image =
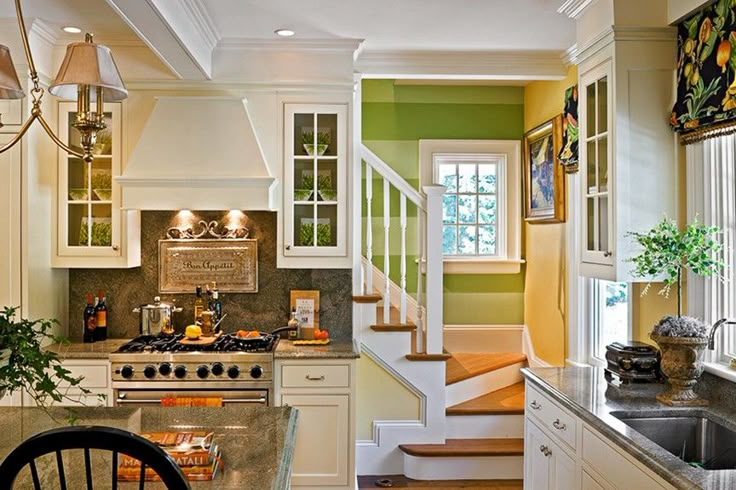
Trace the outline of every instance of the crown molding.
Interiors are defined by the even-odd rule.
[[[182,11],[188,16],[191,23],[199,33],[202,39],[206,44],[208,49],[212,51],[219,41],[221,36],[204,5],[201,0],[181,0],[182,7]]]
[[[677,27],[644,27],[612,26],[614,40],[619,41],[670,41],[674,42],[677,38]]]
[[[339,38],[331,39],[269,39],[235,38],[221,38],[217,44],[216,49],[221,50],[246,50],[291,51],[299,52],[306,51],[316,51],[353,52],[359,48],[364,41],[361,39]]]
[[[565,0],[562,5],[558,8],[557,12],[567,16],[570,18],[577,19],[587,7],[596,0]]]
[[[569,48],[562,54],[561,59],[565,66],[577,65],[579,53],[578,49],[577,44],[574,44]]]
[[[59,43],[59,37],[56,32],[51,26],[41,19],[35,17],[30,24],[30,28],[28,28],[28,34],[35,34],[38,39],[46,43],[51,48]]]
[[[561,59],[561,52],[503,51],[489,52],[467,51],[365,51],[356,60],[355,69],[367,78],[389,77],[394,78],[418,78],[512,80],[558,80],[566,77],[567,69]]]
[[[215,95],[237,96],[244,97],[246,93],[259,92],[266,92],[283,94],[294,93],[352,93],[355,89],[353,81],[344,83],[336,82],[297,82],[293,81],[285,82],[264,81],[260,82],[220,81],[160,80],[131,80],[126,82],[126,86],[129,90],[174,91],[189,91],[206,92]]]

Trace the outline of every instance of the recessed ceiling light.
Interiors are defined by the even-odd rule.
[[[278,35],[284,37],[290,37],[294,35],[295,31],[288,29],[278,29],[273,32]]]
[[[62,28],[63,31],[67,33],[76,34],[81,33],[81,29],[77,27],[73,26],[66,26]]]

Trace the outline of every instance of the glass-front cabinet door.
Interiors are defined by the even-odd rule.
[[[346,176],[347,146],[346,123],[347,105],[319,105],[285,104],[285,118],[284,219],[284,256],[346,256]]]
[[[113,184],[113,177],[120,174],[121,147],[120,136],[121,121],[120,104],[110,103],[104,105],[104,117],[107,128],[98,132],[93,154],[95,159],[90,163],[59,149],[59,195],[57,252],[59,256],[115,257],[120,255],[121,232],[120,215],[120,188]],[[60,138],[73,149],[81,151],[80,134],[72,125],[76,115],[76,104],[63,102],[59,104],[59,128]]]
[[[611,117],[610,110],[610,63],[605,63],[586,73],[581,76],[581,131],[580,146],[583,165],[581,174],[582,192],[582,262],[607,265],[613,264],[613,221],[612,182]]]

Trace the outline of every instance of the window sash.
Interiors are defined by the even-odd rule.
[[[488,259],[492,260],[507,259],[507,235],[506,198],[507,194],[506,163],[506,155],[481,153],[475,154],[457,153],[453,154],[437,153],[433,155],[433,165],[432,174],[434,183],[442,184],[440,168],[444,166],[454,165],[457,186],[454,192],[448,192],[444,195],[461,196],[476,196],[475,222],[460,222],[459,207],[456,207],[456,214],[454,223],[443,223],[443,232],[446,226],[451,226],[455,228],[455,241],[456,251],[459,252],[459,226],[475,226],[475,253],[469,254],[447,254],[443,255],[444,260],[449,261],[479,260]],[[496,181],[495,192],[478,192],[478,177],[479,165],[490,164],[495,166]],[[476,183],[476,192],[461,192],[459,185],[459,177],[460,167],[464,164],[471,164],[475,166]],[[479,217],[480,211],[478,205],[478,196],[496,196],[495,223],[480,222]],[[494,228],[495,236],[495,254],[479,254],[479,226],[488,226]]]
[[[603,328],[605,327],[604,315],[606,307],[606,285],[609,281],[589,278],[585,280],[586,295],[585,293],[587,323],[590,327],[588,336],[589,342],[587,347],[588,355],[588,363],[598,366],[606,366]],[[631,306],[631,285],[627,284],[626,321],[626,328],[625,332],[618,332],[621,341],[625,341],[631,338],[632,311]]]

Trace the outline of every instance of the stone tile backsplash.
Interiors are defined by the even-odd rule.
[[[244,328],[268,331],[286,325],[289,317],[289,292],[293,289],[320,290],[320,326],[327,329],[334,340],[349,341],[352,336],[352,281],[350,269],[276,269],[276,237],[277,215],[274,211],[246,212],[250,238],[258,239],[258,292],[245,294],[221,293],[223,311],[228,314],[222,325],[224,331],[229,332]],[[83,311],[87,292],[97,293],[99,288],[105,289],[108,309],[108,336],[112,338],[129,338],[139,334],[139,316],[131,310],[136,306],[152,302],[158,291],[158,240],[166,238],[166,230],[177,225],[178,213],[173,211],[143,211],[141,217],[141,267],[129,269],[71,269],[69,273],[69,337],[74,340],[81,340]],[[193,321],[193,304],[195,296],[193,290],[191,294],[163,294],[162,300],[176,303],[184,311],[175,315],[175,328],[180,332]],[[227,211],[194,211],[193,222],[214,220],[221,221]]]

